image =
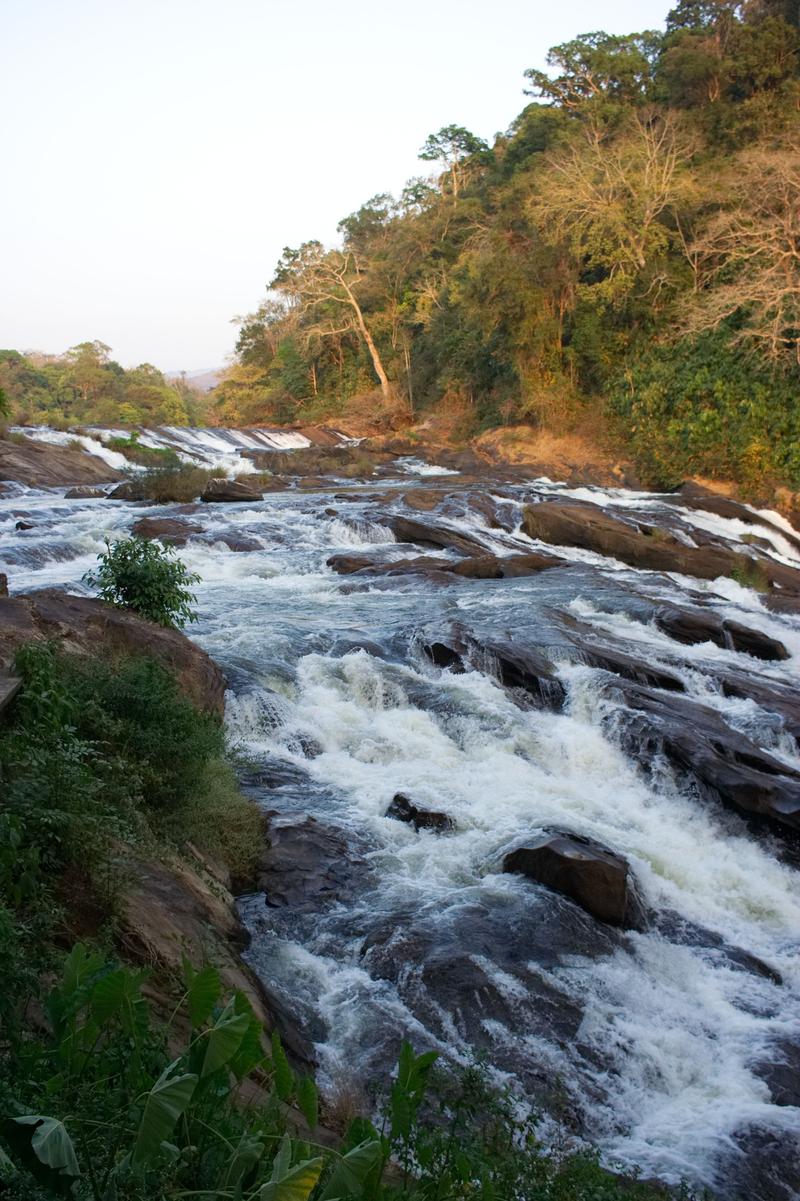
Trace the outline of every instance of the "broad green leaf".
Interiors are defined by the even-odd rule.
[[[0,1181],[4,1181],[17,1174],[17,1169],[13,1162],[1,1146],[0,1149]]]
[[[62,1122],[54,1118],[40,1115],[26,1115],[13,1119],[17,1124],[36,1126],[30,1142],[32,1149],[42,1164],[63,1175],[77,1177],[81,1175],[72,1141]]]
[[[321,1196],[320,1201],[334,1201],[334,1199],[352,1196],[361,1196],[364,1184],[370,1172],[379,1164],[382,1157],[382,1148],[379,1140],[370,1140],[358,1145],[339,1160]]]
[[[204,1024],[210,1017],[215,1006],[219,1001],[222,989],[219,971],[214,966],[207,966],[198,972],[191,975],[191,979],[187,979],[187,1001],[192,1028],[196,1028]]]
[[[102,1025],[117,1015],[125,1032],[132,1036],[142,1032],[147,1022],[147,1007],[141,992],[141,985],[148,975],[146,971],[132,972],[121,968],[101,978],[93,988],[91,998],[91,1012]]]
[[[131,1157],[132,1164],[138,1164],[159,1152],[162,1142],[168,1139],[176,1123],[191,1101],[198,1079],[196,1075],[187,1073],[177,1076],[172,1075],[179,1061],[175,1061],[162,1074],[147,1096],[134,1148]]]
[[[316,1186],[324,1165],[324,1160],[319,1157],[301,1163],[290,1169],[281,1179],[272,1181],[264,1185],[260,1191],[260,1201],[307,1201]]]
[[[282,1101],[288,1101],[294,1090],[294,1075],[284,1051],[277,1030],[274,1030],[271,1037],[274,1083],[277,1094]]]
[[[262,1158],[266,1146],[259,1137],[244,1133],[241,1138],[228,1167],[226,1179],[226,1185],[239,1185],[246,1173]]]
[[[318,1122],[318,1090],[312,1077],[304,1076],[297,1083],[296,1091],[297,1103],[309,1127],[313,1132]]]
[[[200,1076],[205,1077],[229,1062],[239,1049],[250,1025],[250,1018],[245,1014],[236,1014],[230,1003],[206,1035],[206,1048]]]

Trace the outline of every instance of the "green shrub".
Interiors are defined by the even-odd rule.
[[[776,484],[800,489],[800,410],[796,401],[796,382],[786,374],[729,345],[730,330],[722,330],[674,345],[654,345],[633,361],[612,386],[608,401],[609,410],[648,484],[669,489],[691,474],[736,481],[747,498],[769,500]]]
[[[188,503],[198,498],[211,478],[218,478],[226,474],[223,468],[205,468],[188,464],[173,468],[160,467],[141,474],[127,482],[128,499],[147,501],[157,504],[178,503]]]
[[[84,580],[90,586],[98,588],[102,599],[118,607],[129,609],[150,620],[167,627],[180,628],[197,619],[190,605],[196,599],[190,589],[191,585],[199,581],[199,576],[189,572],[170,546],[136,537],[132,537],[112,543],[106,542],[107,551],[98,557],[99,565],[96,571],[86,573]]]
[[[145,446],[140,444],[138,431],[134,431],[127,439],[120,437],[109,439],[106,445],[111,449],[123,454],[129,461],[141,466],[160,469],[168,468],[175,469],[181,467],[181,461],[176,451],[167,447],[162,448]]]

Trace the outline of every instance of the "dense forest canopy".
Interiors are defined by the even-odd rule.
[[[0,350],[0,393],[12,418],[22,424],[72,425],[76,424],[145,425],[165,424],[184,425],[196,424],[202,420],[204,398],[182,378],[169,380],[154,366],[145,363],[128,370],[110,358],[111,348],[100,341],[79,343],[60,356],[29,353],[24,355],[14,350]]]
[[[621,36],[592,31],[549,51],[547,71],[526,71],[528,105],[491,147],[461,126],[449,125],[426,139],[419,157],[440,166],[439,178],[411,180],[399,197],[377,194],[339,224],[340,245],[331,249],[314,240],[284,251],[262,306],[241,321],[235,364],[216,394],[217,420],[235,424],[369,415],[390,427],[447,412],[464,436],[497,424],[526,422],[558,429],[602,425],[636,457],[646,477],[661,483],[688,471],[800,485],[800,425],[795,397],[800,379],[800,40],[797,0],[680,0],[660,30]]]

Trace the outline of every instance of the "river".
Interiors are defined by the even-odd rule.
[[[385,563],[422,552],[399,544],[383,520],[412,488],[437,486],[451,493],[443,525],[501,557],[538,549],[519,529],[523,503],[568,498],[665,522],[690,546],[702,535],[736,546],[756,534],[775,563],[799,566],[800,554],[775,514],[755,526],[646,494],[560,486],[545,480],[483,483],[503,523],[490,525],[460,481],[409,459],[398,478],[273,493],[257,504],[207,505],[187,516],[205,530],[179,553],[198,575],[198,621],[188,632],[225,668],[230,684],[226,717],[231,745],[241,753],[243,786],[272,814],[273,827],[320,846],[322,879],[288,880],[292,903],[267,905],[260,892],[240,899],[242,916],[252,936],[246,956],[314,1044],[323,1088],[346,1093],[393,1061],[401,1036],[463,1064],[482,1054],[496,1078],[541,1112],[543,1137],[586,1139],[599,1147],[606,1162],[638,1167],[644,1175],[711,1188],[721,1196],[788,1200],[796,1195],[800,1110],[790,1080],[800,1061],[800,896],[792,834],[721,805],[656,749],[637,746],[625,693],[609,686],[609,670],[588,663],[583,644],[619,647],[678,678],[682,696],[713,710],[729,730],[794,775],[800,768],[797,741],[771,705],[722,689],[721,678],[746,678],[786,696],[797,686],[800,620],[768,609],[761,594],[729,578],[706,580],[634,569],[586,550],[559,548],[565,564],[529,577],[479,580],[416,574],[339,576],[326,563],[331,554],[366,554]],[[65,500],[63,491],[16,488],[0,500],[0,564],[14,593],[59,585],[78,592],[106,537],[121,536],[141,516],[174,514],[174,510],[102,500]],[[591,837],[628,859],[649,917],[645,929],[624,931],[597,921],[567,898],[501,868],[504,854],[553,826]],[[508,643],[545,654],[566,700],[554,710],[502,683],[491,650],[471,656],[463,672],[436,666],[425,648],[456,630],[480,647]],[[710,641],[686,646],[656,627],[652,613],[661,604],[698,607],[780,640],[790,657],[773,663]],[[396,792],[453,818],[453,832],[419,831],[384,815]],[[247,552],[231,550],[222,539],[248,539]],[[423,551],[450,563],[452,550]]]

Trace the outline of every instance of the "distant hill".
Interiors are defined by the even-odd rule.
[[[219,383],[224,374],[225,368],[214,368],[183,372],[175,371],[165,372],[166,377],[171,380],[177,380],[183,375],[191,386],[204,393],[209,391]]]

